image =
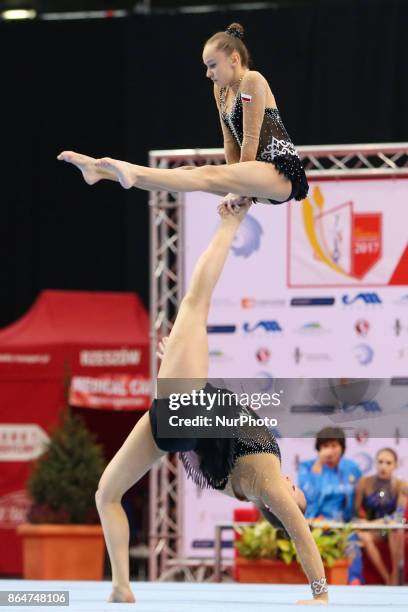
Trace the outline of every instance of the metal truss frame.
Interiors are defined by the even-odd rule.
[[[150,193],[150,276],[151,280],[150,303],[150,369],[152,380],[156,380],[157,374],[156,348],[160,338],[170,333],[182,296],[184,280],[184,253],[183,194],[160,191]],[[188,580],[199,579],[205,575],[205,563],[181,558],[182,521],[181,495],[182,479],[177,455],[167,455],[150,471],[150,486],[149,580],[163,580],[182,576]],[[408,176],[408,143],[312,146],[298,147],[309,179],[395,177]],[[182,166],[200,166],[206,164],[221,164],[225,161],[223,149],[185,149],[177,150],[150,151],[149,166],[159,168],[174,168]]]

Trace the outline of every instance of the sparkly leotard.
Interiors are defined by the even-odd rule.
[[[278,171],[286,176],[292,182],[292,190],[289,199],[303,200],[307,195],[309,187],[303,166],[296,150],[285,128],[277,108],[265,107],[264,114],[259,135],[259,144],[255,160],[274,164]],[[241,149],[244,137],[243,118],[243,103],[247,104],[244,93],[238,92],[235,98],[233,106],[230,112],[221,109],[220,113],[225,126],[229,129]],[[220,108],[222,98],[225,94],[225,89],[220,89]],[[282,203],[272,200],[268,200],[274,204]]]
[[[178,438],[159,438],[158,433],[158,410],[166,410],[168,406],[168,400],[162,399],[153,401],[149,414],[153,436],[158,447],[167,452],[179,452],[182,463],[188,476],[199,486],[222,490],[226,487],[228,479],[237,460],[242,456],[260,453],[271,453],[281,459],[280,450],[274,435],[265,425],[237,425],[234,429],[233,437],[225,438],[214,437]],[[249,407],[236,404],[228,409],[228,416],[234,418],[244,415],[250,415],[256,419],[260,416]],[[231,393],[225,389],[215,388],[208,382],[203,392],[216,395],[218,393]],[[226,407],[220,405],[215,407],[219,414],[225,414]]]
[[[373,479],[371,491],[366,493],[363,497],[362,504],[367,516],[367,520],[375,520],[394,513],[397,507],[397,497],[398,499],[397,487],[393,485],[392,480],[383,480],[376,476]]]

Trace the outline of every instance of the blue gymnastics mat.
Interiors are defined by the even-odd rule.
[[[173,582],[144,582],[132,583],[132,588],[136,598],[136,604],[113,604],[106,601],[110,592],[110,582],[64,581],[42,581],[4,580],[0,581],[0,591],[18,590],[22,591],[57,590],[68,590],[70,595],[70,607],[42,606],[14,606],[13,610],[66,610],[70,612],[123,612],[128,609],[137,612],[280,612],[299,611],[310,607],[296,605],[296,600],[309,598],[311,594],[308,585],[263,585],[228,583],[222,584]],[[347,612],[369,610],[377,612],[408,612],[408,587],[362,586],[331,586],[330,591],[330,606],[312,606],[311,609],[327,609]]]

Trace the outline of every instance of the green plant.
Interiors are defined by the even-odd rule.
[[[324,564],[329,567],[333,566],[334,562],[337,560],[348,556],[348,540],[351,530],[350,528],[346,527],[347,528],[334,530],[312,529],[312,534],[318,547],[320,553]]]
[[[95,436],[88,431],[82,418],[74,414],[68,409],[63,412],[61,424],[51,432],[47,450],[37,461],[29,478],[27,487],[33,502],[28,518],[31,523],[66,523],[81,524],[98,523],[99,521],[95,505],[94,495],[105,464],[101,446],[95,443]]]
[[[288,537],[280,536],[281,532],[265,521],[259,521],[253,525],[244,527],[237,528],[240,538],[235,542],[235,546],[241,557],[249,559],[264,559],[281,560],[288,564],[295,560],[299,561],[295,545]],[[325,530],[316,528],[312,529],[312,533],[322,558],[324,564],[331,567],[337,559],[347,557],[348,539],[351,529],[347,527],[345,529],[339,530]]]

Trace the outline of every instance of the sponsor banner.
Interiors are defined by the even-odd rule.
[[[103,409],[129,410],[140,409],[147,409],[150,407],[152,392],[150,379],[140,376],[124,374],[105,374],[98,376],[74,376],[71,382],[69,394],[69,403],[74,406]]]
[[[395,243],[390,238],[390,210],[399,207],[400,190],[394,205],[394,189],[402,182],[398,180],[390,185],[390,197],[376,204],[375,215],[365,220],[358,216],[371,210],[355,210],[354,241],[361,252],[362,240],[372,239],[378,225],[378,206],[382,205],[383,233],[386,237],[380,250],[381,260],[375,263],[369,258],[346,263],[356,278],[351,282],[342,283],[322,282],[317,285],[305,282],[296,286],[288,286],[291,215],[300,214],[303,205],[296,203],[272,209],[267,206],[252,207],[239,229],[212,300],[208,327],[210,352],[210,375],[237,376],[254,376],[253,359],[260,347],[266,348],[274,358],[270,360],[277,376],[301,375],[306,377],[321,376],[403,376],[408,374],[407,358],[408,320],[404,316],[408,295],[407,291],[393,282],[382,286],[369,286],[367,279],[385,260],[392,261],[393,255],[388,248],[400,240],[400,232]],[[198,256],[207,246],[219,222],[213,213],[218,200],[209,194],[186,194],[185,279],[187,285]],[[310,263],[293,241],[294,261],[320,269],[325,266],[313,256]],[[356,201],[363,185],[373,184],[375,189],[385,181],[347,181],[348,188],[356,190]],[[339,189],[344,189],[343,181],[324,182],[324,188]],[[198,213],[203,221],[198,228],[195,220]],[[408,261],[397,266],[401,271],[408,267]],[[233,359],[223,359],[220,354],[233,356]],[[319,236],[326,236],[324,227]],[[274,223],[269,222],[272,212]]]
[[[212,300],[209,319],[209,376],[214,378],[263,377],[266,385],[280,377],[312,379],[316,377],[390,378],[392,387],[406,392],[408,385],[408,257],[406,227],[401,223],[404,213],[408,179],[393,180],[335,181],[311,182],[310,200],[306,205],[295,202],[280,207],[252,206],[238,231]],[[325,413],[307,413],[313,403],[300,396],[290,404],[305,412],[299,419],[309,419],[303,430],[311,437],[298,437],[290,444],[285,429],[279,443],[282,447],[284,471],[296,479],[296,461],[314,456],[313,439],[322,418],[332,418],[342,427],[346,419],[351,419],[356,438],[349,438],[347,455],[353,458],[354,450],[364,472],[372,467],[378,439],[372,437],[367,421],[384,422],[383,434],[395,432],[395,437],[383,444],[393,446],[398,438],[402,465],[408,456],[408,445],[403,433],[388,423],[383,399],[375,398],[343,412]],[[233,505],[245,505],[208,491],[197,491],[192,483],[186,480],[185,518],[186,522],[185,553],[197,556],[207,550],[210,557],[214,549],[204,549],[214,538],[214,522],[231,522]],[[219,198],[197,192],[185,195],[185,289],[199,255],[206,249],[219,223],[215,211]],[[402,422],[408,412],[406,401],[392,405]],[[368,449],[359,450],[369,431]],[[333,406],[332,402],[322,398],[321,406]],[[299,418],[299,413],[293,412],[292,418]],[[194,522],[200,516],[199,528]]]

